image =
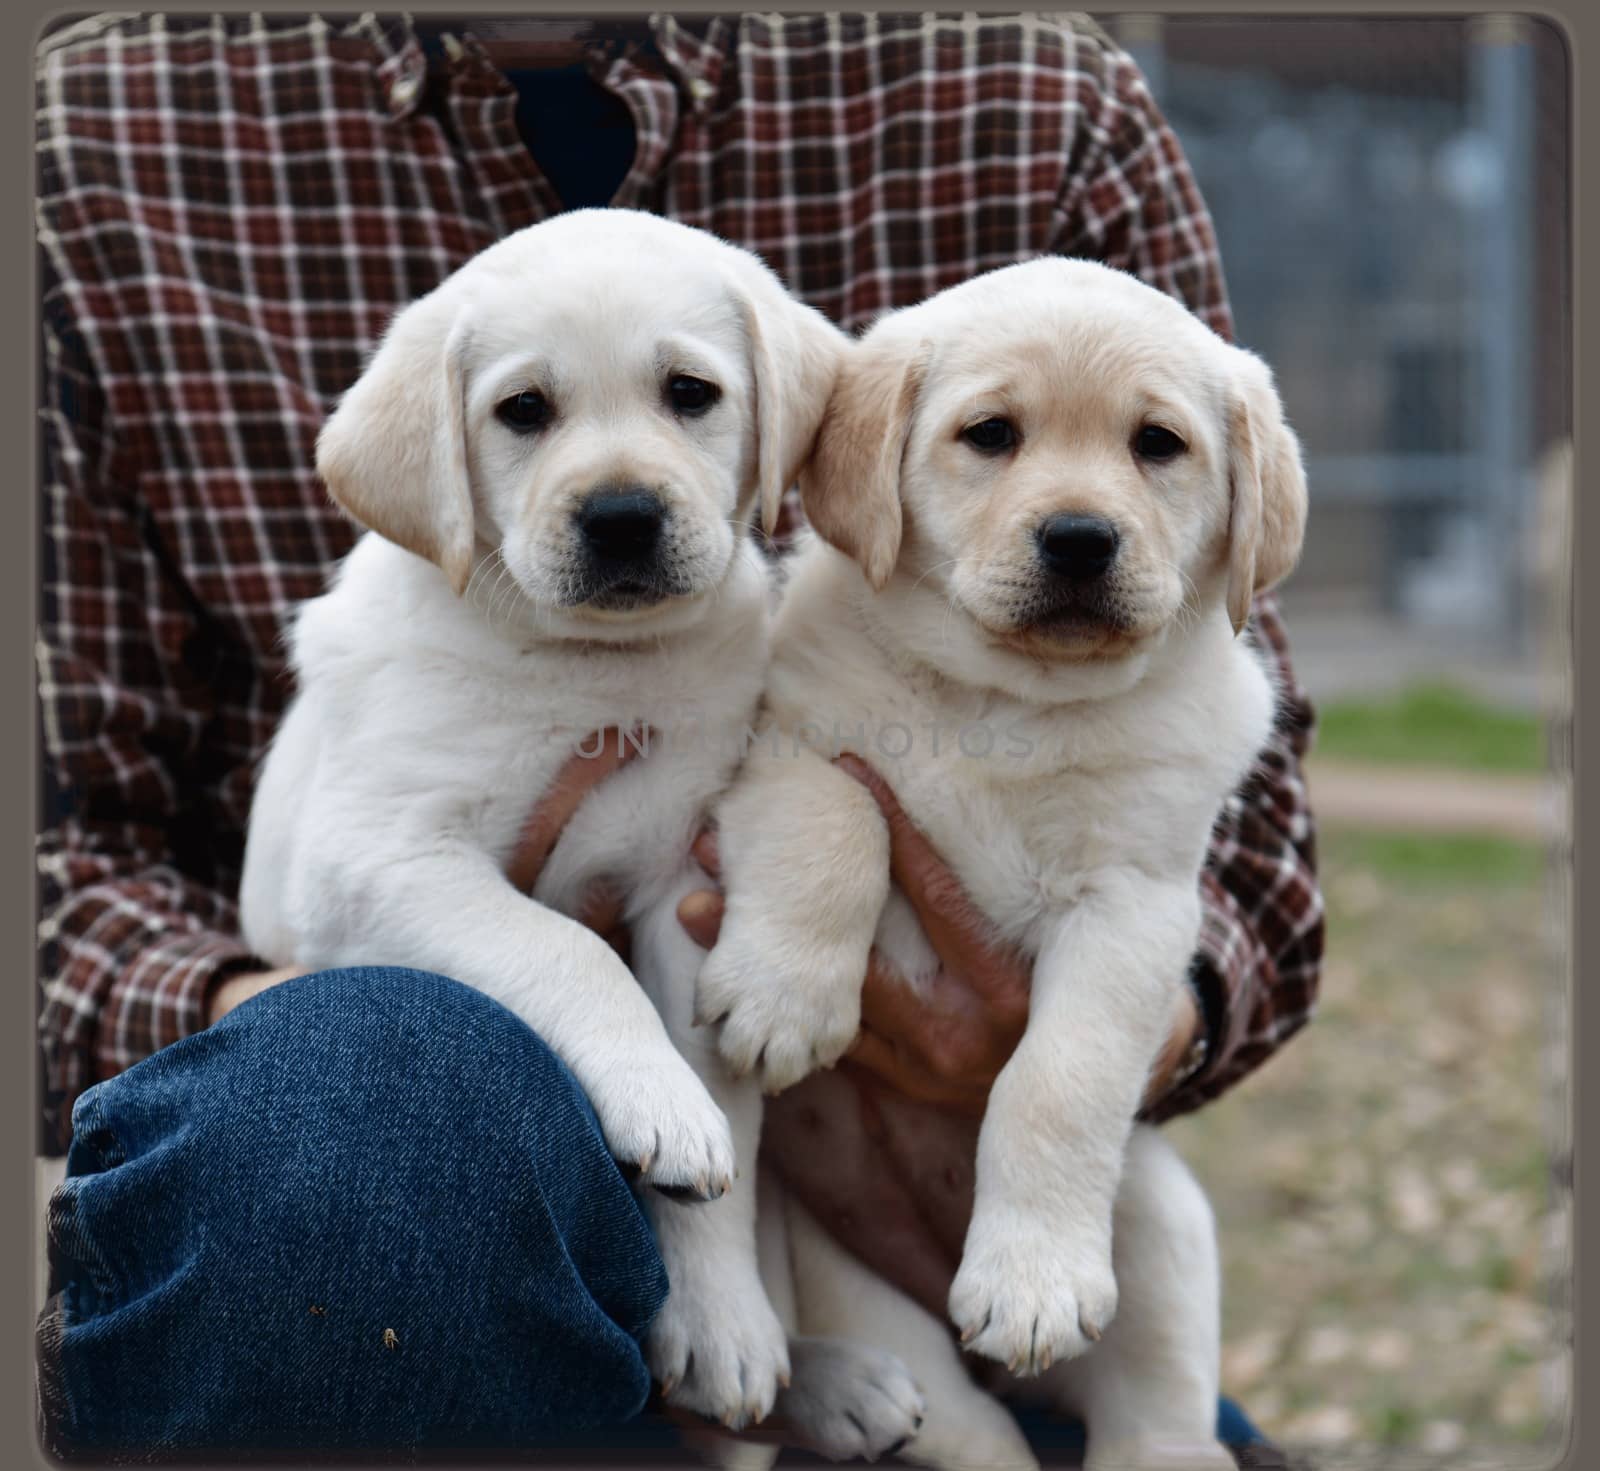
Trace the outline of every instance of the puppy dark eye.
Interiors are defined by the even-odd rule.
[[[545,426],[550,416],[550,410],[547,400],[536,391],[526,390],[496,405],[495,414],[500,421],[515,432],[525,434],[534,432]]]
[[[1134,443],[1134,451],[1139,457],[1154,461],[1167,461],[1186,451],[1186,444],[1177,434],[1159,425],[1145,425],[1137,433]]]
[[[986,452],[996,452],[1012,448],[1017,441],[1014,427],[1006,419],[994,417],[969,426],[962,431],[962,437],[976,449]]]
[[[720,396],[720,388],[709,382],[689,375],[680,375],[672,378],[667,385],[667,398],[676,412],[693,416],[702,414],[715,404]]]

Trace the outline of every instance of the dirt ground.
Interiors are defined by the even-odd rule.
[[[1565,1142],[1564,889],[1538,848],[1511,840],[1450,835],[1389,836],[1324,829],[1322,860],[1329,913],[1327,962],[1320,1006],[1311,1024],[1234,1093],[1169,1128],[1213,1195],[1224,1247],[1225,1387],[1267,1431],[1320,1466],[1538,1465],[1552,1462],[1565,1438],[1569,1377],[1568,1266],[1570,1153]]]
[[[1566,783],[1547,775],[1497,774],[1375,766],[1316,759],[1307,764],[1313,807],[1323,822],[1336,816],[1342,826],[1415,832],[1469,831],[1495,833],[1532,844],[1565,830],[1565,811],[1571,798]]]

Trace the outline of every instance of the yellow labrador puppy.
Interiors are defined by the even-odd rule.
[[[704,233],[642,213],[604,210],[565,214],[498,242],[399,315],[320,435],[316,463],[333,497],[369,530],[337,572],[331,590],[299,611],[290,642],[299,691],[262,769],[241,885],[244,933],[264,960],[310,967],[386,963],[437,971],[479,988],[518,1014],[567,1062],[593,1105],[611,1153],[642,1176],[672,1289],[646,1348],[678,1404],[733,1425],[767,1414],[792,1365],[785,1331],[763,1291],[755,1252],[753,1159],[759,1118],[690,1017],[701,953],[675,920],[677,901],[705,881],[687,853],[712,801],[731,777],[762,687],[769,594],[763,561],[744,533],[757,503],[767,523],[812,445],[847,339],[822,316],[792,299],[757,257]],[[800,1346],[789,1416],[797,1435],[831,1454],[883,1450],[915,1423],[916,1387],[888,1355]],[[524,818],[574,748],[599,727],[648,727],[659,736],[650,753],[598,786],[566,828],[529,899],[504,874]],[[610,947],[571,918],[590,882],[601,877],[625,891],[636,978]]]
[[[937,964],[909,906],[888,884],[887,831],[872,797],[827,758],[850,749],[877,766],[1003,938],[1034,958],[1031,1011],[1025,1037],[995,1084],[979,1138],[975,1206],[948,1312],[966,1350],[1038,1381],[1034,1390],[1086,1417],[1092,1464],[1199,1457],[1230,1466],[1216,1439],[1219,1278],[1212,1218],[1201,1189],[1161,1137],[1131,1125],[1198,938],[1198,879],[1212,822],[1270,732],[1275,690],[1243,629],[1253,594],[1286,575],[1299,554],[1307,503],[1299,452],[1264,363],[1220,339],[1170,297],[1103,265],[1052,258],[1001,269],[882,319],[861,341],[839,379],[802,491],[818,539],[799,554],[777,619],[760,735],[719,815],[728,900],[720,940],[700,975],[698,1007],[732,1066],[777,1091],[839,1058],[857,1032],[868,949],[876,943],[914,987]],[[949,1329],[870,1274],[790,1208],[800,1327],[892,1348],[920,1380],[928,1418],[904,1455],[933,1465],[1027,1464],[1032,1458],[1011,1417],[972,1383]]]

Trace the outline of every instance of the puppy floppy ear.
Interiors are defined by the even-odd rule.
[[[908,355],[900,344],[871,342],[870,338],[854,348],[852,359],[838,376],[812,459],[802,476],[801,489],[806,518],[822,538],[857,561],[874,589],[881,589],[889,580],[899,556],[903,526],[900,485],[903,456],[929,353],[925,343]]]
[[[810,455],[848,338],[821,313],[790,296],[764,266],[743,271],[741,305],[752,356],[755,387],[756,454],[754,491],[759,501],[761,529],[770,536],[777,523],[783,496]]]
[[[469,579],[476,534],[467,463],[461,357],[466,331],[452,298],[436,291],[405,308],[391,323],[361,377],[345,394],[318,436],[315,465],[332,498],[358,522],[442,568],[458,596]]]
[[[1228,547],[1227,609],[1236,635],[1245,627],[1254,595],[1281,581],[1293,568],[1301,552],[1308,507],[1308,495],[1298,439],[1287,425],[1270,370],[1260,358],[1242,349],[1232,348],[1238,362],[1230,408],[1228,460],[1231,500]]]

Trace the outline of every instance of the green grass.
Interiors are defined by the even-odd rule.
[[[1425,764],[1479,771],[1538,772],[1547,766],[1544,731],[1538,715],[1495,707],[1458,688],[1444,684],[1418,684],[1382,701],[1331,701],[1320,708],[1316,751],[1329,758],[1372,764]]]
[[[1321,836],[1321,856],[1330,869],[1368,868],[1384,881],[1427,887],[1528,887],[1535,892],[1545,870],[1546,856],[1538,845],[1495,836],[1472,834],[1393,834],[1358,831],[1328,831]]]
[[[1519,1274],[1516,1262],[1503,1252],[1490,1252],[1479,1269],[1479,1280],[1496,1293],[1510,1293],[1518,1287]]]
[[[1376,1415],[1378,1439],[1384,1444],[1405,1446],[1414,1443],[1421,1429],[1422,1417],[1414,1408],[1404,1405],[1389,1405],[1381,1408]]]
[[[1541,1140],[1523,1153],[1505,1156],[1497,1160],[1493,1167],[1485,1170],[1484,1177],[1487,1186],[1496,1191],[1515,1191],[1529,1198],[1544,1199],[1551,1189],[1551,1168],[1550,1149],[1547,1143]]]

